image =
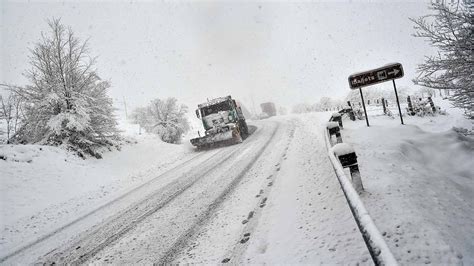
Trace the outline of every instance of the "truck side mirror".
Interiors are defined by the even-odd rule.
[[[200,118],[200,114],[199,109],[196,109],[195,111],[197,119],[198,118]]]

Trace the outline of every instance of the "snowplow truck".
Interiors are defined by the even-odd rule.
[[[237,143],[241,143],[244,137],[249,134],[247,124],[240,105],[230,96],[225,97],[220,97],[198,105],[198,109],[196,109],[196,114],[197,118],[201,119],[206,134],[203,137],[198,131],[199,137],[190,140],[191,144],[199,148],[212,147],[213,145],[225,143],[226,144]]]

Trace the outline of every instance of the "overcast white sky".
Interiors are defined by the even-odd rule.
[[[1,56],[0,83],[27,84],[22,72],[28,68],[28,51],[39,38],[41,31],[47,31],[46,18],[60,17],[64,24],[71,26],[81,39],[90,38],[90,47],[93,55],[99,56],[97,67],[100,76],[113,82],[110,94],[116,99],[126,98],[129,105],[136,106],[145,104],[152,98],[174,96],[194,109],[197,104],[209,98],[231,94],[249,105],[252,96],[256,104],[266,101],[272,101],[289,107],[296,102],[316,103],[321,96],[342,97],[349,91],[347,77],[352,73],[377,67],[393,62],[403,63],[406,77],[396,81],[398,85],[414,87],[411,80],[416,75],[415,68],[431,50],[424,40],[412,37],[413,26],[408,17],[416,17],[429,13],[427,1],[361,1],[309,2],[215,2],[114,2],[23,2],[1,0]],[[379,86],[391,88],[391,82]]]

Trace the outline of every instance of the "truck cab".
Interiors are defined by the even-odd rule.
[[[242,137],[248,135],[248,128],[240,105],[230,96],[220,97],[198,105],[198,109],[196,109],[196,116],[202,120],[202,123],[205,130],[205,136],[193,139],[191,139],[191,143],[196,146],[206,145],[208,144],[212,145],[214,143],[232,139],[236,142],[242,142]]]

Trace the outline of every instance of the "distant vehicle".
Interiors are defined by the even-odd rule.
[[[220,143],[241,143],[244,137],[249,134],[247,124],[240,105],[230,96],[225,97],[220,97],[198,105],[198,109],[196,109],[196,116],[201,119],[205,130],[205,136],[195,138],[190,140],[191,144],[199,148],[206,147],[210,147],[215,144]]]
[[[276,116],[277,113],[275,105],[273,102],[268,102],[260,104],[261,108],[263,113],[267,114],[269,117],[274,116]]]

